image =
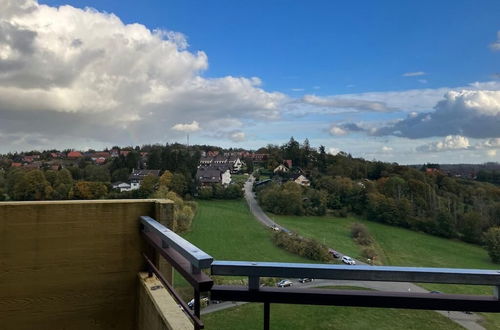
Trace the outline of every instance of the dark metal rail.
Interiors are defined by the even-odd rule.
[[[197,327],[199,329],[203,329],[204,325],[202,321],[191,311],[189,307],[180,296],[177,292],[172,286],[165,278],[156,267],[152,261],[144,254],[143,255],[148,265],[150,272],[151,277],[153,272],[157,277],[167,289],[174,298]]]
[[[500,286],[500,270],[461,269],[445,268],[401,267],[377,266],[363,266],[319,264],[285,263],[263,262],[228,261],[213,261],[211,269],[213,275],[263,277],[316,278],[320,279],[343,280],[356,280],[400,282],[438,283],[457,284],[486,285]]]
[[[147,242],[154,248],[157,253],[161,256],[176,270],[183,276],[194,289],[194,313],[190,312],[188,307],[160,272],[155,264],[145,254],[144,256],[149,268],[150,272],[154,272],[183,308],[184,310],[193,321],[195,330],[203,328],[203,324],[200,319],[200,292],[209,291],[213,285],[213,280],[200,270],[209,268],[213,260],[213,258],[192,244],[176,234],[152,218],[145,216],[141,216],[140,220],[143,228],[142,233]]]
[[[194,289],[194,312],[190,311],[187,305],[159,271],[157,266],[144,254],[145,259],[151,272],[155,273],[186,312],[193,322],[195,329],[204,328],[200,318],[200,292],[209,291],[212,299],[228,301],[264,302],[264,329],[269,329],[270,303],[375,307],[388,308],[493,312],[500,312],[500,270],[489,270],[438,268],[370,266],[260,262],[232,261],[213,261],[212,257],[151,218],[144,216],[140,218],[143,229],[142,234],[151,247],[182,275]],[[494,296],[483,296],[402,292],[337,290],[329,289],[282,288],[260,287],[260,277],[301,278],[308,278],[338,280],[402,282],[489,285],[496,287]],[[211,267],[211,275],[230,276],[248,276],[248,286],[214,286],[211,278],[200,270]]]

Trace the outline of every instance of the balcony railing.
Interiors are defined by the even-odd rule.
[[[216,300],[254,302],[264,303],[264,329],[269,329],[271,303],[323,305],[372,307],[482,312],[500,312],[499,288],[500,284],[500,270],[403,267],[369,266],[260,262],[232,261],[215,261],[204,252],[149,217],[140,217],[145,229],[144,235],[167,260],[195,287],[195,313],[191,316],[197,329],[203,326],[199,319],[200,291],[210,291],[211,298]],[[307,278],[337,280],[401,282],[483,285],[494,286],[494,295],[489,296],[403,292],[318,289],[261,287],[260,282],[261,277],[298,278]],[[248,276],[248,286],[218,285],[214,286],[209,277],[199,270],[211,267],[211,275],[226,276]],[[157,273],[153,264],[148,261],[153,271]],[[184,258],[184,263],[181,262],[180,257]]]

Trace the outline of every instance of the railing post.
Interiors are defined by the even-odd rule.
[[[200,296],[200,291],[196,289],[194,291],[194,312],[196,317],[200,318],[200,308],[201,310],[200,301],[201,297]],[[199,329],[198,328],[196,324],[195,325],[195,330]]]
[[[249,290],[259,290],[260,284],[260,277],[256,276],[250,276],[249,279]]]
[[[270,304],[269,302],[265,302],[264,305],[264,330],[269,330],[270,328]]]
[[[494,288],[494,292],[493,294],[496,299],[500,300],[500,286],[495,286]]]

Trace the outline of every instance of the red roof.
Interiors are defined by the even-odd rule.
[[[68,159],[69,158],[78,158],[83,157],[81,152],[77,151],[72,151],[67,154]]]
[[[120,151],[120,155],[126,156],[131,152],[128,150],[122,150],[124,151]]]
[[[12,165],[10,166],[15,167],[20,167],[23,165],[20,163],[14,162],[10,164]]]

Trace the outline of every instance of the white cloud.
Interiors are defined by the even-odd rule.
[[[384,146],[380,149],[382,149],[382,152],[389,152],[393,151],[393,148],[392,147]]]
[[[188,133],[190,132],[194,132],[200,130],[200,127],[198,122],[196,121],[191,122],[193,123],[187,124],[182,124],[180,123],[173,126],[172,129],[179,131]]]
[[[349,134],[347,133],[349,132],[345,129],[341,127],[337,126],[332,126],[329,131],[331,135],[336,136],[341,136]]]
[[[377,130],[376,135],[398,135],[413,138],[418,138],[434,136],[461,135],[469,137],[482,138],[500,137],[500,90],[482,90],[470,89],[468,90],[450,91],[445,94],[445,99],[437,103],[434,112],[426,113],[422,113],[416,116],[411,116],[394,124],[383,127]]]
[[[246,136],[244,132],[240,131],[235,131],[231,133],[230,132],[229,138],[234,142],[241,142],[245,140]]]
[[[489,150],[486,152],[487,156],[491,157],[495,157],[497,154],[497,150]]]
[[[497,40],[494,42],[490,44],[490,48],[495,51],[499,51],[500,49],[500,31],[498,31],[497,34]]]
[[[424,84],[428,83],[428,80],[424,79],[419,79],[418,82]]]
[[[455,135],[446,136],[444,140],[440,141],[433,142],[417,147],[417,151],[428,152],[437,152],[455,150],[462,150],[470,148],[470,143],[468,138],[463,136]]]
[[[332,155],[337,155],[341,150],[337,148],[333,147],[331,147],[328,149],[328,153]]]
[[[0,134],[20,133],[52,139],[56,136],[69,143],[89,139],[103,143],[138,144],[179,137],[179,131],[173,129],[176,123],[188,123],[194,120],[206,126],[217,118],[266,120],[280,117],[280,107],[285,98],[283,94],[263,91],[259,78],[231,77],[205,78],[200,74],[208,68],[208,57],[203,51],[190,52],[185,36],[174,31],[151,30],[140,24],[124,24],[117,16],[90,9],[79,9],[69,6],[53,7],[39,4],[32,0],[1,0],[0,8]]]
[[[403,77],[410,77],[421,76],[426,75],[426,73],[422,71],[417,71],[419,72],[407,72],[402,74]]]

